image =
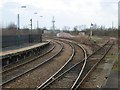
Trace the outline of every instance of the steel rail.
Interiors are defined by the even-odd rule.
[[[78,81],[80,76],[82,75],[80,74],[82,74],[87,62],[87,54],[86,56],[87,53],[85,49],[81,46],[81,49],[82,47],[85,55],[84,62],[84,63],[80,72],[77,78],[72,86],[70,90],[72,90],[74,88]],[[78,45],[80,46],[79,43]]]
[[[62,51],[64,47],[61,43],[57,42],[61,47],[56,54],[55,54],[46,60],[32,68],[26,71],[25,72],[18,75],[6,81],[1,84],[0,85],[2,85],[2,86],[18,78],[19,77],[24,76],[22,75],[26,75],[25,74],[30,72],[43,65],[44,64],[45,64],[51,60],[55,57]]]
[[[43,90],[49,85],[56,81],[56,80],[60,78],[65,74],[67,73],[72,69],[76,67],[82,63],[83,62],[85,61],[83,60],[79,62],[74,65],[65,71],[61,74],[56,77],[57,78],[51,78],[54,79],[44,85],[44,87],[40,87],[39,89],[39,87],[35,90]]]

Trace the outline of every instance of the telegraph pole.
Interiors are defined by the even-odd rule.
[[[54,31],[55,29],[55,24],[54,15],[53,17],[53,21],[52,19],[53,27],[52,25]]]

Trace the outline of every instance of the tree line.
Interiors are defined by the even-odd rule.
[[[94,36],[107,36],[114,37],[118,37],[118,29],[116,28],[109,28],[107,29],[89,29],[81,30],[84,32],[88,35],[90,35],[90,31],[92,30],[93,37]]]

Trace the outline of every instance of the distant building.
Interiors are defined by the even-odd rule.
[[[58,36],[56,37],[61,37],[68,38],[73,37],[71,34],[63,32],[55,34]]]
[[[118,3],[118,27],[120,30],[120,0]]]
[[[80,32],[79,35],[81,36],[85,36],[85,33],[84,32]]]

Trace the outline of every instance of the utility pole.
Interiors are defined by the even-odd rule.
[[[54,31],[55,29],[55,24],[54,15],[53,17],[53,21],[52,19],[53,27],[52,25]]]

